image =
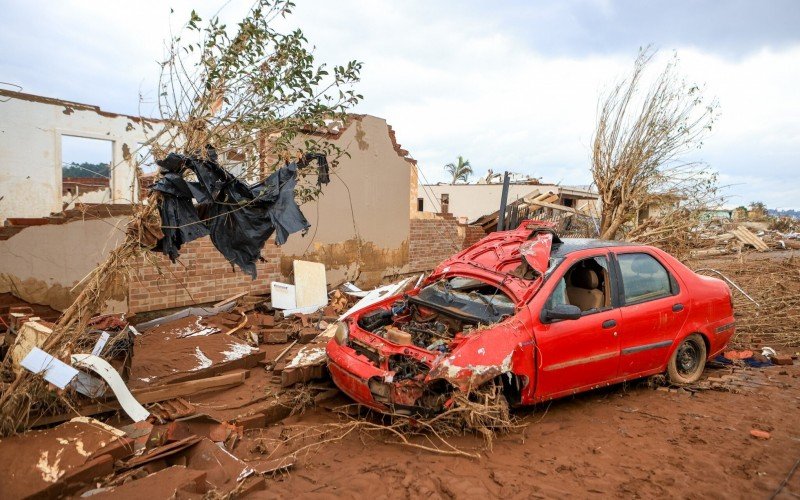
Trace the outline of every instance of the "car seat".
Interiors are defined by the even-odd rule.
[[[568,286],[566,288],[567,296],[570,304],[577,306],[583,311],[602,308],[605,301],[604,293],[600,289],[600,281],[597,274],[594,270],[587,268],[579,267],[572,270],[570,274]]]

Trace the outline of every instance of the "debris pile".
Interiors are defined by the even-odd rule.
[[[765,223],[738,223],[714,219],[706,222],[694,229],[694,236],[690,256],[696,258],[732,254],[752,250],[760,252],[766,252],[772,250],[795,250],[800,249],[800,233],[795,231],[782,231],[775,229],[769,229]]]
[[[55,326],[28,311],[12,310],[3,317],[9,328],[2,337],[7,349],[2,354],[5,385],[23,371],[32,372],[48,396],[29,405],[28,426],[35,429],[0,441],[0,465],[13,473],[0,476],[0,489],[14,497],[75,495],[114,496],[133,491],[154,491],[161,497],[192,495],[241,495],[264,488],[264,477],[292,467],[292,456],[283,456],[278,464],[270,454],[254,453],[254,437],[247,435],[340,394],[327,378],[325,345],[332,336],[339,318],[414,283],[411,278],[366,292],[349,283],[328,293],[324,265],[296,260],[293,284],[277,283],[276,294],[257,295],[237,294],[212,305],[190,307],[168,315],[143,321],[135,316],[111,315],[94,317],[69,358],[61,360],[47,353],[47,341]]]
[[[747,259],[720,259],[712,263],[702,260],[693,263],[692,267],[699,273],[725,279],[731,284],[736,321],[736,330],[735,343],[747,348],[765,345],[788,346],[800,346],[800,259],[794,256],[783,258],[754,254]]]

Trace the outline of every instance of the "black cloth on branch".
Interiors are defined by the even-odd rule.
[[[294,163],[284,166],[259,183],[249,186],[218,165],[216,150],[207,146],[206,159],[173,153],[156,162],[162,169],[163,175],[150,189],[162,193],[159,209],[164,237],[153,250],[166,253],[174,263],[182,245],[209,234],[213,244],[231,263],[237,265],[252,277],[256,277],[256,262],[267,239],[274,233],[278,245],[286,242],[290,234],[300,231],[306,232],[310,226],[294,199],[298,165]],[[193,171],[198,181],[186,181],[182,175],[185,168]],[[327,161],[323,155],[315,158],[321,171],[323,163],[327,177]]]

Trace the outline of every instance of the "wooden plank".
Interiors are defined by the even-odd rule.
[[[248,374],[248,370],[239,370],[221,375],[198,380],[176,383],[161,387],[147,388],[132,391],[133,394],[140,403],[144,404],[167,400],[178,397],[191,395],[205,390],[225,388],[232,386],[243,384]]]
[[[250,292],[246,291],[234,295],[214,304],[213,307],[217,308],[234,301],[245,296]]]
[[[525,200],[529,205],[542,207],[574,214],[584,216],[589,216],[589,214],[572,208],[557,204],[541,201]]]
[[[768,245],[759,237],[757,236],[744,226],[738,226],[735,230],[731,231],[738,239],[744,243],[748,244],[760,251],[768,251],[769,249]]]
[[[248,370],[240,370],[199,380],[177,383],[159,387],[145,388],[131,391],[139,403],[145,404],[163,401],[181,396],[187,396],[214,389],[225,389],[243,384],[248,373]],[[80,407],[75,411],[64,414],[40,417],[33,422],[32,426],[42,426],[65,421],[79,415],[88,416],[122,409],[117,400]]]

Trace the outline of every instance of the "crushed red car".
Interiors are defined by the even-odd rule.
[[[392,296],[350,315],[337,325],[336,333],[327,346],[329,372],[337,386],[355,401],[380,411],[404,414],[432,414],[447,408],[455,391],[471,392],[487,384],[497,385],[511,406],[532,404],[620,382],[666,372],[672,383],[692,383],[700,377],[707,361],[724,349],[735,329],[731,291],[723,281],[697,274],[665,252],[653,247],[614,241],[559,238],[548,224],[536,221],[525,221],[515,230],[494,233],[439,265],[419,287],[400,295]]]

